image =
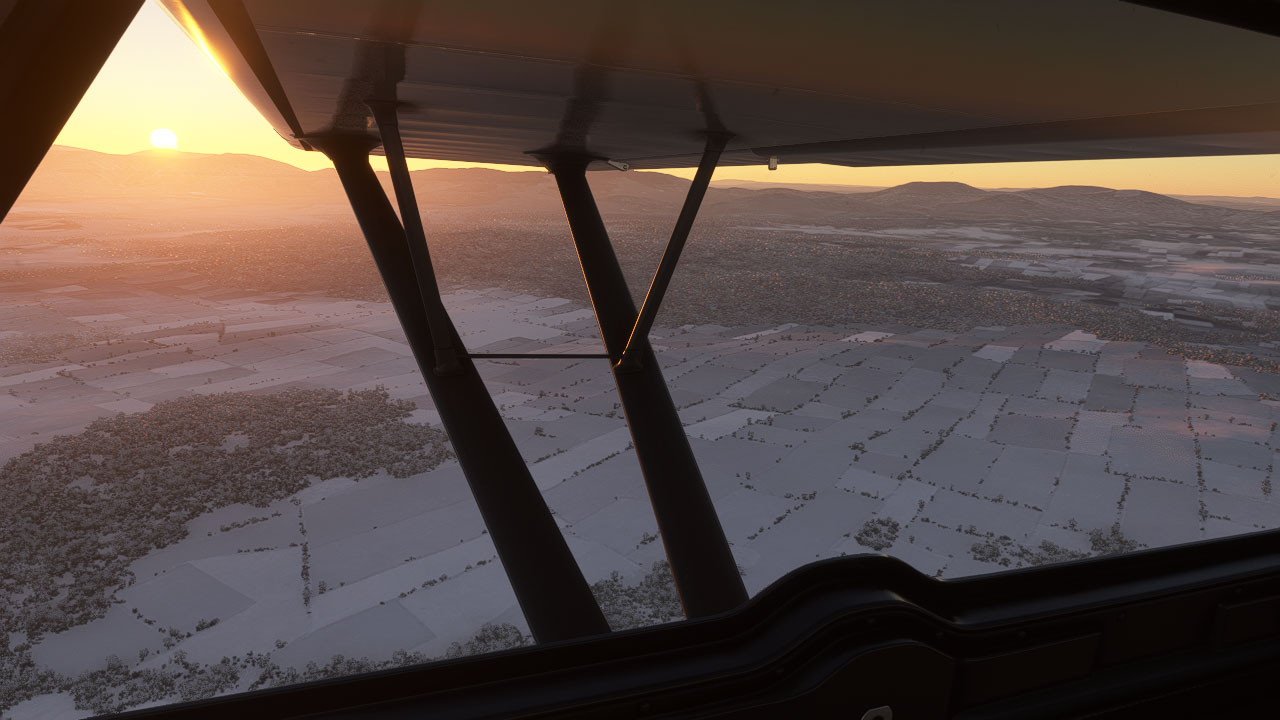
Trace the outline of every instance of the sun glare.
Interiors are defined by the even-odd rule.
[[[178,147],[178,140],[177,136],[173,131],[164,128],[160,128],[152,131],[150,135],[150,142],[155,148],[176,150]]]

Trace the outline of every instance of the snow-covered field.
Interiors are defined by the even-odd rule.
[[[986,327],[960,333],[905,327],[817,328],[792,325],[749,327],[689,326],[655,330],[655,347],[750,593],[807,561],[879,550],[900,557],[928,575],[955,577],[1136,546],[1157,546],[1280,526],[1280,500],[1270,491],[1279,402],[1261,399],[1254,374],[1176,357],[1147,344],[1105,341],[1069,328]],[[106,617],[44,638],[30,650],[36,662],[66,675],[94,669],[114,654],[143,669],[173,662],[175,652],[202,664],[253,651],[295,668],[339,654],[383,660],[399,649],[439,655],[489,621],[525,626],[456,461],[417,476],[327,480],[264,508],[232,505],[191,521],[187,538],[135,561],[136,580]],[[55,435],[77,432],[96,416],[140,411],[182,394],[312,387],[362,389],[380,386],[417,404],[416,421],[438,422],[390,306],[303,294],[246,294],[212,288],[177,274],[95,289],[56,287],[25,299],[16,332],[54,325],[67,331],[111,329],[122,342],[72,350],[67,363],[0,376],[0,461]],[[640,577],[663,552],[605,360],[481,360],[480,368],[588,580]],[[473,351],[600,351],[591,312],[564,300],[478,289],[452,293],[445,301]],[[14,717],[80,717],[69,697],[50,695],[13,707]],[[309,579],[299,571],[309,552]]]

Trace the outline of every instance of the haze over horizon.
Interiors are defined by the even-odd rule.
[[[763,188],[790,188],[814,191],[868,191],[914,183],[939,183],[955,182],[984,190],[999,191],[1012,191],[1028,189],[1087,185],[1118,190],[1137,190],[1155,192],[1144,188],[1091,183],[1064,183],[1055,185],[1043,184],[1031,186],[985,185],[953,180],[909,180],[887,184],[872,185],[835,180],[828,182],[797,180],[784,177],[777,178],[747,179],[733,177],[717,178],[712,179],[712,184],[724,187]],[[333,169],[330,166],[310,168],[270,156],[231,150],[220,152],[205,152],[176,149],[146,148],[125,152],[111,152],[55,143],[54,148],[69,150],[83,150],[105,155],[163,157],[171,154],[182,157],[195,156],[222,156],[258,158],[312,173]],[[413,170],[438,169],[463,169],[482,168],[507,173],[543,173],[542,168],[459,163],[448,163],[438,167],[432,166],[414,167]],[[1244,200],[1276,200],[1280,205],[1280,191],[1275,195],[1224,195],[1205,193],[1189,193],[1159,192],[1172,197],[1237,198]],[[684,178],[686,174],[679,170],[640,170],[636,172],[660,174]],[[386,173],[385,168],[378,167],[377,172]],[[375,162],[375,166],[381,166],[382,162]]]
[[[155,149],[121,154],[54,145],[13,208],[12,220],[22,222],[33,213],[41,218],[131,217],[156,227],[176,222],[191,229],[337,220],[353,221],[348,204],[332,168],[306,170],[276,159],[248,153],[212,153]],[[1069,206],[1014,205],[1079,188],[1097,189],[1093,202],[1105,196],[1112,203],[1127,195],[1168,201],[1161,211],[1191,211],[1209,206],[1259,212],[1280,211],[1280,198],[1203,195],[1165,195],[1132,188],[1077,184],[1020,188],[984,188],[954,181],[913,181],[887,186],[770,182],[729,178],[714,182],[706,207],[711,216],[778,214],[838,222],[851,217],[903,217],[945,210],[968,218],[997,220],[1010,211],[1020,218],[1030,211],[1066,220],[1096,212],[1076,204],[1085,196],[1069,197]],[[416,169],[420,205],[426,213],[484,210],[541,220],[563,218],[550,175],[536,168],[504,170],[474,166]],[[618,172],[603,170],[590,174],[602,207],[623,213],[674,212],[683,200],[687,180],[663,171]],[[882,202],[882,197],[907,190],[912,202]],[[389,177],[382,171],[383,182],[389,187]]]

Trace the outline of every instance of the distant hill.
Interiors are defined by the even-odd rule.
[[[290,198],[332,194],[337,175],[331,170],[308,172],[284,163],[254,155],[236,154],[203,154],[156,150],[124,155],[110,154],[75,148],[56,146],[51,149],[24,191],[22,199],[42,202],[57,201],[71,202],[97,198],[173,198],[197,196],[257,200],[265,194]]]
[[[905,184],[866,194],[855,199],[881,207],[902,207],[912,209],[937,205],[947,205],[974,201],[988,195],[988,192],[960,182],[910,182]]]
[[[1171,197],[1193,203],[1212,205],[1237,209],[1243,209],[1267,211],[1280,210],[1280,198],[1265,197],[1261,196],[1243,197],[1208,195],[1186,195],[1172,194]]]
[[[1268,213],[1192,203],[1145,191],[1073,186],[1015,191],[986,191],[960,183],[927,183],[917,182],[873,192],[843,194],[782,189],[753,190],[725,189],[708,194],[707,205],[711,214],[755,217],[766,215],[776,220],[832,224],[842,221],[868,220],[908,222],[1144,222],[1148,223],[1169,222],[1197,224],[1252,223],[1267,217]]]
[[[13,211],[21,215],[25,203],[61,213],[121,213],[136,217],[196,212],[204,223],[209,213],[230,217],[229,212],[268,220],[279,209],[278,222],[299,222],[298,209],[326,215],[350,213],[334,170],[305,171],[291,165],[252,155],[213,155],[165,151],[117,155],[65,147],[53,147]],[[833,192],[824,187],[739,183],[737,187],[717,184],[709,190],[703,210],[707,216],[797,223],[844,224],[867,220],[882,222],[948,222],[1051,221],[1223,223],[1275,219],[1267,205],[1224,207],[1224,203],[1202,204],[1144,191],[1078,186],[1015,190],[985,190],[956,182],[914,182],[888,188]],[[412,172],[419,201],[427,215],[478,212],[502,216],[564,217],[553,179],[545,172],[506,172],[479,168],[421,170]],[[657,215],[666,223],[673,221],[689,182],[664,173],[599,171],[590,176],[602,211],[611,215]]]
[[[21,213],[23,203],[62,204],[72,211],[77,204],[101,205],[105,201],[128,211],[151,210],[162,212],[169,206],[189,207],[192,202],[261,207],[332,205],[349,213],[340,182],[332,169],[308,171],[271,159],[245,154],[204,154],[169,151],[149,151],[119,155],[61,146],[53,146],[25,189],[15,210]],[[411,173],[423,209],[491,209],[504,212],[563,212],[552,179],[546,172],[506,172],[482,168],[417,170]],[[673,176],[656,173],[601,173],[592,176],[601,200],[642,212],[681,203],[687,182]],[[379,173],[385,187],[391,188],[388,174]]]
[[[723,188],[765,189],[776,188],[781,188],[797,190],[839,193],[860,193],[876,191],[885,189],[884,186],[851,185],[812,183],[781,182],[728,179],[712,179],[712,187]]]

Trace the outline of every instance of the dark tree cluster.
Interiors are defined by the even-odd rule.
[[[232,689],[239,682],[240,670],[237,663],[227,657],[215,665],[189,662],[180,650],[172,662],[161,668],[131,669],[128,664],[117,656],[109,656],[103,668],[83,673],[75,678],[64,681],[63,688],[73,696],[77,709],[88,710],[98,714],[120,712],[144,703],[155,702],[172,698],[183,701],[203,699]]]
[[[1070,550],[1049,541],[1042,541],[1036,546],[1023,545],[1006,536],[993,536],[973,545],[970,550],[971,556],[978,560],[1012,568],[1050,564],[1095,557],[1129,553],[1146,546],[1126,537],[1117,523],[1106,530],[1098,529],[1089,530],[1090,552]]]
[[[292,389],[273,394],[233,393],[189,396],[158,404],[148,411],[99,419],[77,435],[61,436],[9,461],[0,470],[0,506],[7,510],[0,529],[0,555],[6,567],[0,577],[0,632],[25,632],[34,643],[45,632],[55,632],[101,617],[112,604],[114,593],[131,582],[128,564],[147,553],[185,538],[189,520],[214,509],[242,502],[262,507],[307,487],[311,482],[337,477],[364,478],[382,469],[402,478],[430,470],[451,455],[442,432],[429,426],[404,422],[414,407],[409,401],[391,400],[383,389],[350,392],[322,389]]]
[[[118,332],[78,330],[74,332],[52,332],[29,334],[21,334],[0,339],[0,367],[10,367],[49,362],[57,359],[68,350],[120,337]]]
[[[876,551],[883,551],[891,547],[896,540],[901,528],[899,522],[890,518],[874,518],[865,522],[855,536],[855,540],[861,545]]]
[[[10,648],[7,633],[0,633],[0,716],[10,706],[36,695],[60,691],[61,678],[55,673],[38,665],[32,658],[29,651],[29,645],[25,644]]]
[[[627,584],[616,571],[608,578],[592,584],[591,589],[612,630],[617,631],[684,620],[684,611],[668,564],[665,560],[654,563],[650,569],[637,584]]]

